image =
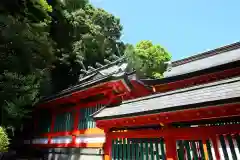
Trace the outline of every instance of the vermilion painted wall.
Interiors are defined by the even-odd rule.
[[[56,99],[52,101],[38,105],[38,109],[48,108],[52,115],[51,127],[50,132],[41,134],[36,137],[47,138],[48,140],[47,144],[34,144],[43,147],[43,146],[50,147],[102,147],[104,142],[84,143],[77,143],[76,139],[80,136],[89,137],[95,137],[96,139],[104,136],[104,131],[98,128],[92,128],[80,130],[78,128],[78,123],[81,116],[79,112],[80,108],[93,107],[100,104],[103,105],[108,105],[117,104],[121,101],[139,97],[148,95],[152,93],[152,91],[146,88],[141,84],[136,81],[130,81],[133,87],[130,89],[123,80],[113,81],[106,83],[97,85],[85,90],[72,93],[69,96]],[[74,123],[73,130],[65,132],[54,132],[55,121],[56,115],[60,113],[64,113],[65,112],[74,112]],[[105,98],[97,101],[93,101],[86,103],[79,103],[79,100],[93,95],[100,94],[100,93],[104,94]],[[51,140],[57,137],[68,137],[68,136],[72,137],[72,141],[70,143],[66,143],[52,144]],[[69,107],[63,109],[57,108],[57,106],[66,103],[76,103],[77,105]],[[35,122],[35,128],[37,128],[38,121]]]

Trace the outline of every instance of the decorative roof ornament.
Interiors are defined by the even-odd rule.
[[[96,66],[99,68],[103,67],[103,65],[97,62],[96,61]]]
[[[167,69],[166,70],[167,72],[172,70],[172,62],[170,61],[166,62],[163,63],[166,65],[167,65]]]
[[[104,59],[104,62],[108,64],[109,64],[113,63],[107,59]]]
[[[88,71],[92,71],[96,70],[94,67],[90,66],[88,66]]]
[[[80,63],[83,69],[86,70],[86,68],[82,60]]]
[[[89,72],[85,69],[81,69],[80,71],[86,74]]]
[[[87,70],[83,63],[81,64],[83,69],[81,69],[81,73],[82,72],[79,76],[79,82],[87,78],[85,77],[93,76],[92,79],[98,78],[102,76],[106,76],[109,75],[109,76],[115,73],[121,72],[125,72],[127,67],[127,64],[125,60],[125,56],[120,54],[119,48],[117,43],[116,45],[117,51],[117,52],[109,57],[109,59],[104,59],[104,64],[102,64],[98,62],[96,62],[94,67],[90,66],[87,66]]]

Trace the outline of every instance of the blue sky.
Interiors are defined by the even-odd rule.
[[[240,40],[240,0],[90,0],[97,7],[102,8],[120,18],[123,28],[124,26],[122,41],[134,44],[141,40],[150,40],[154,43],[163,45],[172,55],[173,60],[180,59],[189,56],[211,49],[235,42]]]

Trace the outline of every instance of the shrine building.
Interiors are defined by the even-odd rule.
[[[240,46],[240,42],[232,44],[169,63],[163,79],[137,79],[135,72],[127,72],[127,65],[122,58],[92,70],[81,76],[77,84],[52,96],[44,98],[37,106],[34,115],[34,133],[24,143],[44,152],[46,159],[63,160],[67,159],[76,160],[161,160],[221,160],[240,160]]]

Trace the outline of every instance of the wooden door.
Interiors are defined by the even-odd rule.
[[[161,138],[125,138],[121,139],[116,139],[112,141],[112,156],[111,154],[112,160],[164,160],[166,159],[165,150],[164,140]]]

